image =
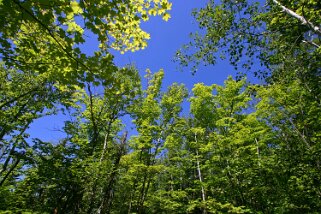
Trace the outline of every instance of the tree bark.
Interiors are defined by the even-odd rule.
[[[125,132],[122,138],[121,142],[119,146],[118,151],[115,162],[112,168],[112,173],[110,176],[109,182],[104,191],[104,197],[102,202],[98,210],[98,213],[110,214],[113,196],[113,188],[115,184],[116,180],[117,172],[121,158],[124,154],[126,142],[127,142],[127,132]]]
[[[289,9],[284,6],[279,2],[277,0],[273,0],[273,2],[281,8],[282,8],[283,11],[289,15],[299,20],[303,25],[307,26],[315,33],[320,36],[321,36],[321,31],[320,27],[316,26],[312,23],[302,16]]]
[[[203,178],[201,172],[200,166],[200,162],[198,158],[199,154],[198,153],[198,149],[196,149],[196,156],[197,168],[198,176],[201,186],[201,190],[202,200],[205,204],[206,200],[206,195],[205,190],[203,184]],[[202,213],[205,214],[207,213],[206,209],[204,207]],[[197,137],[195,133],[195,141],[197,144]]]

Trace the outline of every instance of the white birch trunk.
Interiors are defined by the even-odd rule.
[[[321,30],[319,26],[315,26],[314,24],[307,20],[302,16],[289,9],[284,6],[279,2],[277,0],[273,0],[273,2],[281,8],[282,8],[283,11],[289,15],[299,20],[302,24],[307,26],[311,28],[313,31],[314,32],[320,36],[321,36]]]

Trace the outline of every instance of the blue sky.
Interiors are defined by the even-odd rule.
[[[163,89],[164,91],[170,85],[175,82],[182,83],[186,85],[190,91],[195,83],[203,82],[207,85],[214,84],[222,84],[229,74],[235,76],[236,72],[234,71],[233,67],[229,65],[228,61],[220,61],[214,66],[199,67],[198,72],[193,76],[189,70],[178,71],[178,63],[173,62],[173,58],[177,50],[184,44],[190,42],[189,34],[198,30],[197,24],[191,14],[193,8],[203,7],[206,1],[196,0],[172,0],[173,4],[171,14],[171,19],[167,22],[163,21],[160,17],[153,17],[147,22],[142,24],[142,28],[151,34],[151,38],[146,49],[138,51],[134,53],[129,52],[125,54],[121,54],[117,52],[112,52],[115,56],[115,63],[119,66],[124,66],[128,64],[134,64],[143,76],[147,68],[154,72],[164,68],[165,74]],[[56,131],[63,127],[66,117],[59,115],[54,116],[49,116],[36,120],[29,129],[30,137],[33,138],[37,137],[43,140],[53,141],[57,141],[64,136],[62,132]],[[89,54],[94,51],[95,43],[95,38],[88,37],[89,41],[81,48]]]
[[[163,21],[160,17],[153,17],[147,22],[143,24],[142,28],[151,34],[151,40],[149,40],[147,48],[134,53],[127,53],[123,55],[116,53],[115,56],[115,60],[116,64],[122,66],[130,63],[134,63],[139,71],[143,74],[147,67],[148,69],[155,72],[162,68],[165,72],[164,87],[170,86],[173,82],[178,82],[183,83],[190,89],[195,83],[202,82],[206,84],[214,84],[212,83],[222,84],[224,80],[230,74],[234,75],[235,73],[233,68],[229,65],[227,61],[221,62],[214,66],[201,67],[198,72],[193,76],[190,71],[186,70],[182,72],[178,71],[178,63],[173,62],[173,58],[177,50],[190,41],[189,34],[198,30],[196,21],[194,19],[191,15],[192,9],[204,6],[207,1],[193,0],[172,0],[173,4],[171,14],[171,19],[167,22]]]

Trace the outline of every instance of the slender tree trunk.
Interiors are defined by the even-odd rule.
[[[206,195],[205,190],[203,184],[203,178],[201,173],[200,162],[198,156],[199,156],[198,151],[198,149],[196,149],[196,157],[197,169],[198,177],[201,185],[201,189],[202,201],[204,202],[204,206],[206,202]],[[202,213],[205,214],[207,213],[206,208],[203,208],[203,209]],[[197,137],[195,133],[195,141],[197,145]]]
[[[149,180],[148,176],[148,172],[149,164],[147,165],[147,169],[144,174],[143,182],[140,194],[139,203],[138,202],[137,212],[138,214],[142,213],[144,204],[145,196],[145,195],[148,190],[147,188],[148,187],[149,186],[147,181]],[[146,181],[147,182],[147,186],[146,188]]]
[[[205,204],[206,200],[206,195],[205,190],[203,184],[203,180],[200,167],[200,163],[198,159],[198,150],[196,150],[197,159],[196,157],[197,163],[197,170],[199,179],[201,186],[201,190],[202,200]],[[203,214],[206,214],[207,213],[206,209],[203,209]]]
[[[20,158],[18,158],[13,164],[10,168],[9,170],[0,182],[0,186],[2,186],[2,185],[6,179],[7,179],[10,174],[16,167],[20,161]]]
[[[174,191],[173,184],[173,177],[171,173],[170,175],[171,181],[170,185],[171,191]]]
[[[113,197],[113,188],[115,184],[117,175],[117,172],[122,155],[123,156],[127,139],[127,132],[125,132],[122,138],[121,144],[119,146],[117,156],[114,164],[112,168],[112,173],[110,176],[109,182],[104,191],[104,197],[102,202],[99,208],[99,213],[109,214],[111,210],[112,201]]]
[[[146,196],[148,193],[150,185],[151,180],[151,176],[149,172],[148,171],[149,167],[155,164],[156,160],[156,156],[158,152],[159,146],[160,148],[161,142],[160,144],[161,137],[159,137],[156,144],[155,149],[153,154],[150,153],[152,153],[150,149],[148,153],[149,154],[151,154],[147,160],[146,162],[147,167],[147,171],[145,171],[144,179],[140,197],[138,209],[137,210],[138,214],[143,213],[144,204]],[[160,135],[162,135],[163,131],[161,131]],[[147,181],[147,185],[146,183]]]
[[[257,150],[258,162],[258,166],[261,166],[261,160],[260,155],[259,144],[257,140],[257,138],[255,138],[256,146],[257,146]]]
[[[6,159],[3,165],[2,169],[0,173],[0,177],[2,174],[2,173],[6,171],[8,165],[11,158],[11,156],[15,149],[15,145],[13,145],[13,146],[10,150]]]

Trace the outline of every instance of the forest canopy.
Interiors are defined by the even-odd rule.
[[[174,59],[189,72],[196,72],[202,64],[208,65],[217,63],[218,58],[226,59],[240,73],[236,77],[228,76],[223,85],[198,83],[191,88],[173,82],[167,89],[163,87],[166,71],[162,70],[152,72],[148,68],[143,78],[133,64],[121,68],[115,64],[112,49],[123,53],[144,49],[150,37],[140,26],[152,16],[159,16],[165,21],[170,21],[172,2],[165,0],[84,0],[76,1],[54,0],[46,1],[0,0],[0,213],[204,213],[318,213],[321,208],[321,87],[321,3],[316,0],[219,1],[208,0],[204,7],[194,9],[193,14],[199,29],[193,33],[189,44],[182,44]],[[55,142],[29,136],[29,128],[37,119],[56,114],[68,114],[62,131],[65,135]],[[81,47],[87,43],[87,33],[94,34],[98,44],[93,55],[87,54]],[[253,84],[247,76],[256,76],[265,84]],[[128,126],[133,126],[136,131],[128,131]]]

